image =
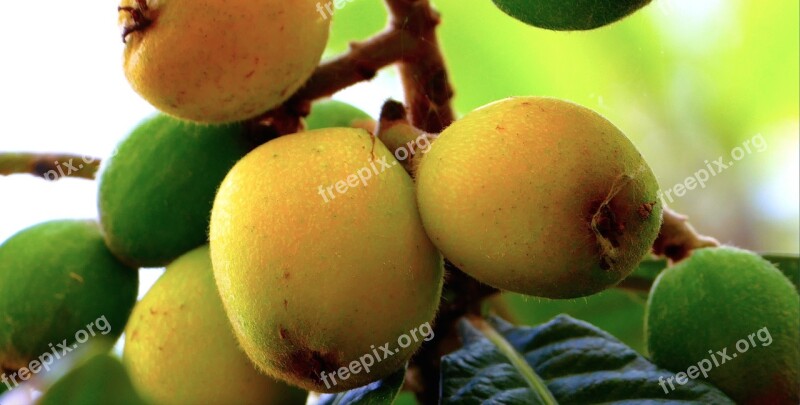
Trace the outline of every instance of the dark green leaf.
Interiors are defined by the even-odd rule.
[[[49,388],[37,405],[104,405],[108,404],[127,405],[143,405],[148,404],[135,390],[127,373],[120,361],[108,354],[100,354],[90,358],[65,375]]]
[[[800,292],[800,256],[797,255],[762,253],[761,256],[775,265],[795,286]],[[626,281],[634,280],[652,284],[659,273],[667,267],[666,260],[644,260],[633,274],[626,279]]]
[[[649,3],[651,0],[493,0],[497,7],[511,16],[527,24],[537,27],[560,31],[581,30],[590,30],[610,24],[625,17]]]
[[[762,254],[762,257],[771,262],[793,283],[798,291],[800,291],[800,256],[796,255]]]
[[[525,360],[545,382],[549,390],[560,404],[614,403],[698,403],[732,404],[731,400],[714,387],[692,379],[684,385],[675,384],[676,390],[666,393],[658,381],[674,376],[672,372],[660,369],[613,337],[589,324],[564,316],[559,316],[546,324],[534,328],[513,326],[495,317],[489,322]],[[479,404],[488,402],[499,404],[532,404],[533,393],[518,371],[494,344],[466,321],[462,321],[461,330],[464,348],[442,358],[442,404]]]
[[[317,405],[391,405],[399,392],[403,384],[406,370],[404,367],[383,380],[377,381],[362,387],[336,394],[325,394],[321,395]]]

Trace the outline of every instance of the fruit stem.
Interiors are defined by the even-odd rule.
[[[717,247],[721,244],[714,238],[699,234],[688,221],[688,217],[678,213],[665,206],[663,212],[663,223],[658,237],[653,246],[653,252],[657,255],[665,257],[669,259],[671,264],[676,263],[688,257],[693,250],[706,247]]]
[[[85,156],[64,154],[7,153],[0,153],[0,177],[15,174],[28,174],[48,180],[58,180],[65,177],[89,179],[94,179],[100,164],[100,159]]]
[[[424,155],[439,135],[428,133],[417,128],[410,123],[406,108],[402,103],[391,99],[386,101],[382,107],[379,120],[375,129],[375,136],[383,142],[410,175],[414,176],[413,170],[415,162]]]
[[[136,0],[136,6],[122,6],[118,7],[118,12],[125,12],[129,14],[130,20],[126,22],[122,32],[122,39],[123,43],[126,43],[128,35],[134,32],[143,31],[153,23],[152,19],[148,18],[145,14],[149,9],[146,0]]]

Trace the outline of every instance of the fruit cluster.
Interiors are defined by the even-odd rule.
[[[291,3],[280,0],[243,1],[123,0],[119,10],[125,47],[125,72],[133,88],[164,113],[145,120],[120,144],[117,154],[105,163],[99,178],[99,221],[51,221],[20,232],[0,246],[0,285],[6,286],[0,299],[0,363],[7,374],[30,368],[57,342],[77,346],[76,331],[104,316],[115,338],[126,332],[123,362],[135,387],[148,400],[161,404],[214,403],[303,403],[306,391],[335,392],[362,386],[401,370],[423,342],[415,339],[370,369],[330,385],[320,377],[348,367],[379,345],[435,320],[445,280],[444,260],[491,288],[551,299],[581,298],[613,287],[630,275],[650,252],[661,226],[663,208],[654,174],[629,139],[609,121],[587,108],[562,100],[539,97],[508,98],[476,109],[434,136],[429,147],[405,163],[397,160],[397,149],[412,146],[419,131],[374,131],[369,116],[351,106],[333,102],[315,103],[305,130],[258,144],[243,121],[282,104],[309,78],[324,49],[329,21],[317,14],[312,0]],[[798,401],[798,297],[796,289],[767,261],[733,248],[703,249],[660,275],[648,303],[648,339],[653,360],[670,370],[685,369],[705,357],[707,350],[731,345],[730,337],[747,338],[756,323],[768,330],[774,345],[760,355],[709,373],[709,379],[734,399],[748,403]],[[349,186],[330,199],[319,199],[319,185],[356,182],[360,170],[381,161],[387,164],[359,187]],[[139,267],[167,266],[166,272],[140,302],[135,303]],[[620,18],[643,4],[609,10],[609,19]],[[747,374],[759,383],[742,384]]]

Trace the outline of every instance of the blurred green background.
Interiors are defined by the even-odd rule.
[[[460,115],[494,100],[516,95],[541,95],[567,99],[588,106],[609,118],[631,138],[653,168],[663,189],[669,189],[723,155],[728,163],[733,149],[761,134],[767,146],[760,153],[754,148],[731,167],[711,178],[704,189],[694,190],[668,204],[689,217],[697,229],[726,243],[762,252],[797,253],[800,249],[798,235],[798,174],[798,100],[800,96],[800,8],[796,0],[747,1],[741,0],[655,0],[650,6],[620,23],[590,32],[550,32],[521,24],[496,9],[491,1],[433,0],[442,17],[440,38],[456,92],[455,104]],[[645,297],[614,289],[589,298],[557,302],[508,294],[504,297],[517,321],[536,325],[564,312],[589,321],[613,334],[644,354],[643,321]],[[368,37],[383,28],[386,16],[382,1],[354,0],[336,14],[328,58],[346,50],[348,42]],[[412,403],[410,395],[404,394],[398,403]]]

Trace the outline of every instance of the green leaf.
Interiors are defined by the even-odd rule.
[[[335,394],[325,394],[321,395],[317,405],[391,405],[398,394],[403,384],[405,376],[406,369],[404,368],[397,371],[388,377],[382,380],[374,382],[365,386],[344,392]]]
[[[616,22],[648,4],[651,0],[493,0],[496,6],[509,15],[529,25],[557,31],[589,30],[601,27]]]
[[[598,294],[583,298],[568,300],[552,300],[515,294],[504,294],[503,298],[508,304],[511,315],[508,319],[518,324],[537,325],[548,321],[559,314],[567,314],[574,318],[580,319],[590,323],[608,332],[641,354],[646,354],[646,343],[643,328],[646,298],[643,294],[620,289],[611,289]]]
[[[796,289],[800,292],[800,256],[796,255],[763,254],[761,256],[772,263],[795,285]]]
[[[516,327],[497,318],[488,321],[496,331],[543,380],[556,400],[562,404],[606,403],[613,402],[644,403],[653,402],[734,404],[731,400],[713,386],[692,379],[684,385],[675,384],[675,390],[668,393],[658,383],[674,376],[672,372],[659,368],[607,333],[589,324],[562,315],[539,327]],[[442,404],[479,404],[483,403],[518,404],[542,403],[534,401],[535,395],[512,360],[489,338],[466,321],[462,321],[460,327],[464,347],[458,351],[442,357]]]
[[[148,404],[135,390],[125,368],[118,359],[107,354],[99,354],[87,360],[66,374],[49,388],[37,405],[103,405],[107,404],[130,405],[143,405]]]
[[[800,292],[800,256],[796,255],[784,254],[760,253],[761,256],[772,263],[795,285],[796,289]],[[665,260],[646,260],[642,262],[637,270],[625,280],[634,280],[652,283],[658,275],[662,271],[668,266]]]

